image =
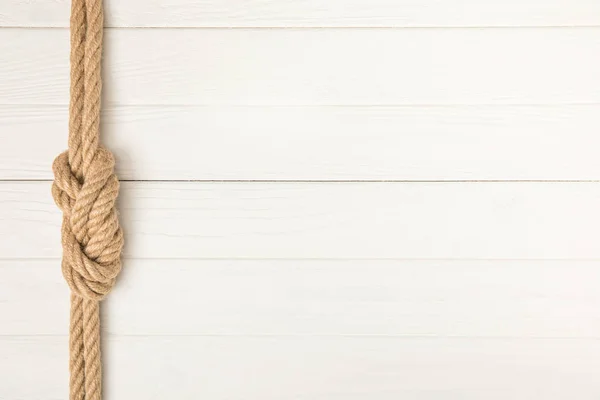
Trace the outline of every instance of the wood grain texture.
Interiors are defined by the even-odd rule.
[[[599,24],[600,5],[594,0],[380,0],[330,0],[326,2],[315,0],[289,1],[265,0],[135,0],[122,1],[106,0],[106,26],[113,27],[334,27],[386,27],[521,26],[575,26]],[[68,27],[69,0],[3,0],[0,4],[0,26],[53,27]]]
[[[106,336],[104,346],[104,357],[109,365],[104,376],[106,397],[115,400],[138,398],[153,400],[169,398],[176,395],[178,399],[208,398],[218,400],[234,399],[289,400],[305,399],[326,400],[362,400],[373,397],[385,400],[404,398],[431,400],[454,398],[469,400],[490,399],[494,400],[542,398],[552,400],[571,398],[594,400],[600,393],[600,385],[597,378],[600,371],[600,340],[534,339],[423,338],[323,337],[155,337],[149,336],[122,337]],[[4,380],[0,390],[0,398],[17,398],[21,400],[63,400],[68,380],[66,368],[59,368],[67,363],[67,337],[0,337],[0,372]]]
[[[600,186],[596,183],[260,183],[126,183],[122,184],[119,207],[126,237],[125,256],[136,258],[357,258],[380,259],[393,258],[416,259],[596,259],[600,257],[597,241],[600,227]],[[5,182],[0,185],[0,253],[5,258],[60,257],[60,212],[51,200],[49,182],[15,183]]]
[[[557,106],[325,107],[259,107],[123,106],[104,109],[102,140],[117,156],[117,173],[122,180],[600,180],[600,159],[596,156],[600,143],[600,105],[564,105]],[[51,162],[66,146],[68,110],[66,106],[0,106],[0,179],[52,179]]]
[[[102,311],[106,399],[315,400],[564,400],[600,399],[600,275],[600,162],[596,151],[600,144],[600,2],[593,0],[127,0],[106,0],[103,141],[117,156],[122,186],[119,208],[126,235],[124,271]],[[60,213],[50,197],[50,162],[67,144],[69,0],[0,0],[0,103],[0,400],[60,400],[67,395],[68,288],[60,273]]]
[[[127,259],[115,289],[103,304],[103,328],[106,334],[122,335],[285,336],[354,336],[436,338],[462,337],[497,338],[600,338],[600,295],[597,289],[600,272],[598,261],[469,261],[317,260],[150,260]],[[68,325],[68,289],[62,277],[58,260],[3,260],[0,264],[0,313],[2,320],[0,335],[65,335]],[[44,306],[40,307],[40,298],[45,298]]]
[[[106,105],[430,105],[483,104],[565,104],[600,103],[600,82],[597,78],[600,62],[600,28],[544,29],[323,29],[211,29],[207,30],[187,29],[125,29],[109,30],[105,37],[104,90]],[[68,31],[60,29],[5,29],[0,31],[0,104],[51,104],[66,105],[68,101]]]

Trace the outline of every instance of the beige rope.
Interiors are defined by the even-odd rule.
[[[71,21],[71,74],[69,135],[68,150],[57,157],[53,163],[54,179],[52,191],[55,202],[63,212],[62,233],[62,245],[63,249],[62,272],[71,290],[70,339],[70,400],[101,400],[101,368],[99,302],[110,291],[121,268],[120,255],[123,244],[123,235],[119,224],[115,207],[119,184],[114,172],[114,160],[110,152],[99,145],[99,127],[101,96],[101,64],[103,29],[103,15],[102,0],[72,0]]]

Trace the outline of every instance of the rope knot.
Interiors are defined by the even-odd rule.
[[[54,180],[52,188],[52,192],[55,202],[63,212],[62,237],[63,256],[62,267],[63,276],[74,294],[86,299],[99,301],[110,291],[121,268],[120,255],[123,245],[123,234],[118,221],[115,204],[119,188],[119,183],[114,172],[114,158],[108,150],[100,146],[79,179],[70,168],[68,151],[60,154],[53,163]]]

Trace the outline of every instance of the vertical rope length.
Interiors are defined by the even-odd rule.
[[[53,163],[54,179],[52,191],[55,202],[63,212],[62,233],[62,244],[63,250],[62,273],[71,289],[70,337],[70,400],[100,400],[102,376],[100,344],[100,302],[110,291],[121,268],[120,255],[123,245],[123,234],[119,224],[115,207],[119,184],[114,172],[114,159],[111,153],[99,145],[99,125],[101,101],[101,65],[103,30],[103,13],[102,0],[72,0],[70,28],[71,36],[71,75],[68,150],[59,155]]]

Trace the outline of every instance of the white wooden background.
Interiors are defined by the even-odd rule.
[[[103,141],[116,153],[122,185],[120,209],[126,235],[125,268],[103,311],[106,399],[315,400],[600,399],[600,4],[598,0],[106,0]],[[60,274],[60,214],[50,197],[51,159],[65,148],[67,135],[69,2],[64,0],[0,0],[0,400],[57,400],[67,398],[68,289]]]

